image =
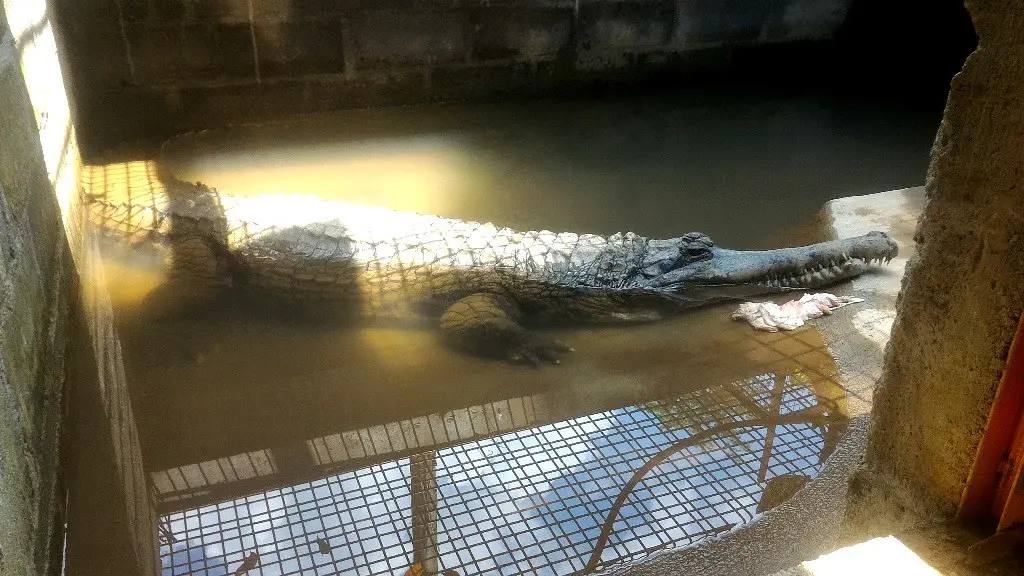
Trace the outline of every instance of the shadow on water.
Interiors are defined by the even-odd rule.
[[[164,574],[233,574],[255,550],[261,574],[400,574],[417,565],[426,572],[570,574],[640,559],[655,550],[692,543],[737,526],[785,500],[818,472],[846,426],[845,395],[823,340],[811,327],[783,334],[759,334],[729,319],[732,305],[703,308],[661,323],[625,328],[576,328],[549,331],[577,349],[561,366],[530,369],[479,359],[442,347],[431,327],[348,326],[268,316],[263,308],[232,296],[193,314],[152,321],[145,316],[145,296],[165,281],[167,253],[107,248],[104,271],[117,318],[143,451],[162,517]],[[556,102],[357,112],[305,123],[188,136],[165,146],[167,166],[182,180],[201,181],[235,195],[297,192],[527,229],[606,233],[628,230],[665,238],[700,229],[725,245],[738,248],[819,241],[821,230],[811,226],[794,233],[781,232],[806,222],[831,198],[919,184],[937,117],[899,115],[811,98],[762,100],[736,96],[718,101],[660,96],[593,102]]]

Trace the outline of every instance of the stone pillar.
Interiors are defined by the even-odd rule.
[[[980,44],[953,81],[944,117],[933,148],[926,188],[928,200],[916,232],[917,254],[908,264],[882,375],[877,390],[865,477],[910,489],[911,499],[938,504],[929,509],[952,513],[961,496],[997,388],[1019,315],[1024,311],[1024,41],[1024,5],[1018,0],[975,0],[968,4]]]

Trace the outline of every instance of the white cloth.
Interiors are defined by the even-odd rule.
[[[828,293],[819,293],[815,294],[806,294],[798,300],[792,300],[780,305],[770,302],[761,303],[751,302],[742,303],[732,315],[733,320],[744,320],[758,330],[773,332],[780,330],[795,330],[804,324],[806,320],[812,319],[831,314],[832,310],[854,303],[864,302],[862,298],[836,296]]]

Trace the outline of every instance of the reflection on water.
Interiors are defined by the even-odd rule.
[[[165,574],[229,574],[253,549],[259,552],[262,574],[404,574],[415,562],[464,574],[573,574],[640,559],[658,549],[689,544],[750,521],[757,513],[767,486],[776,478],[815,476],[845,427],[845,399],[826,363],[785,374],[770,374],[574,418],[560,419],[556,392],[521,398],[311,439],[305,448],[325,477],[222,502],[212,493],[231,494],[230,484],[254,479],[251,454],[155,472],[155,486],[163,504],[170,510],[208,499],[215,503],[166,515],[162,558]],[[266,475],[274,477],[273,453],[264,453]],[[804,332],[799,338],[814,341],[814,332]],[[398,456],[430,447],[410,457]]]
[[[721,93],[677,93],[580,102],[571,100],[508,102],[497,105],[458,105],[358,111],[285,125],[196,134],[167,144],[165,152],[176,176],[187,181],[201,181],[233,194],[297,192],[502,225],[521,230],[552,230],[608,234],[628,230],[652,237],[675,237],[690,231],[706,232],[722,246],[745,249],[773,232],[801,224],[830,199],[920,185],[941,111],[894,110],[824,97],[767,97],[763,94]]]
[[[783,502],[819,471],[845,428],[845,396],[821,338],[812,328],[782,335],[757,333],[729,319],[730,307],[711,307],[647,326],[549,330],[577,349],[562,366],[533,370],[475,358],[441,347],[430,327],[316,325],[273,316],[230,297],[196,313],[154,322],[148,317],[144,296],[163,283],[167,254],[138,245],[103,245],[104,273],[115,311],[146,466],[162,519],[164,574],[402,574],[417,564],[427,572],[573,574],[637,560],[658,549],[686,545],[730,529]],[[665,237],[700,229],[727,246],[746,247],[804,220],[830,198],[916,184],[924,171],[933,123],[809,99],[759,102],[737,97],[714,103],[643,98],[599,103],[540,103],[402,111],[370,111],[294,126],[188,137],[166,147],[168,164],[180,179],[199,180],[236,195],[299,192],[531,229],[608,233],[624,230]],[[125,193],[133,175],[105,166],[96,190]]]

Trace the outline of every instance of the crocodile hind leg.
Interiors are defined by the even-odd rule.
[[[486,293],[477,293],[462,298],[450,306],[440,317],[440,328],[447,342],[457,348],[479,355],[501,358],[518,363],[539,364],[544,361],[558,364],[561,353],[573,351],[570,347],[557,340],[532,333],[520,325],[521,313],[515,302],[501,295]]]

